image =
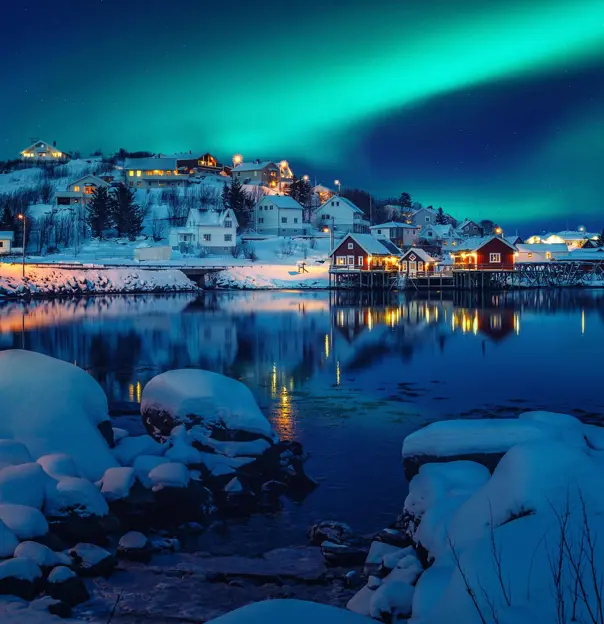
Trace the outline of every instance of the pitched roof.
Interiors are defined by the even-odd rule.
[[[401,258],[403,261],[408,254],[413,253],[424,262],[437,262],[437,260],[431,256],[424,250],[420,248],[411,248],[405,252]]]
[[[22,149],[21,153],[26,152],[32,148],[36,147],[40,144],[44,144],[44,145],[52,150],[55,150],[64,154],[70,155],[69,153],[58,149],[57,147],[45,141],[41,140],[37,140],[29,146],[23,150]]]
[[[124,164],[124,169],[151,170],[172,170],[177,168],[177,157],[144,157],[142,158],[126,158]]]
[[[99,185],[106,186],[109,184],[99,177],[92,174],[88,174],[70,182],[68,186],[74,185],[86,179],[90,179],[92,183]]]
[[[503,238],[492,235],[493,236],[477,237],[472,237],[467,239],[461,243],[458,247],[458,251],[476,251],[484,246],[491,241],[495,239],[500,241],[513,250],[517,250],[515,246]]]
[[[477,223],[472,220],[468,219],[464,219],[464,221],[460,224],[457,227],[458,230],[463,228],[469,224],[473,224],[478,227],[479,227]]]
[[[388,222],[371,226],[370,227],[371,230],[376,229],[402,228],[409,229],[417,229],[418,226],[413,225],[394,221]]]
[[[14,240],[14,232],[12,231],[0,231],[0,239],[3,240],[10,240],[10,241]]]
[[[241,172],[256,171],[261,170],[268,166],[272,165],[278,169],[278,165],[272,161],[262,161],[258,163],[254,162],[243,162],[233,168],[232,171],[237,172]]]
[[[381,244],[389,251],[391,255],[395,255],[398,256],[402,255],[402,251],[391,241],[387,239],[382,240],[381,238],[380,240]]]
[[[334,201],[340,201],[344,205],[348,206],[352,210],[358,214],[364,214],[364,212],[351,201],[346,198],[339,195],[335,195],[317,208],[319,209],[324,207],[328,204]]]
[[[566,243],[550,243],[552,244],[540,243],[529,244],[525,243],[518,243],[516,246],[519,252],[543,252],[558,253],[562,252],[564,253],[568,252],[568,248]]]
[[[266,200],[274,204],[279,208],[298,209],[303,210],[303,206],[296,200],[292,197],[288,195],[267,195],[261,199],[259,203]]]
[[[344,238],[329,255],[331,256],[343,243],[350,239],[357,243],[366,253],[377,255],[391,255],[393,254],[392,247],[397,251],[397,255],[400,254],[400,250],[395,246],[387,247],[384,240],[378,239],[370,234],[347,234]]]
[[[195,226],[213,226],[222,227],[226,217],[230,215],[235,224],[236,220],[230,209],[218,211],[212,210],[191,209],[188,214],[187,219],[187,224],[191,223]]]
[[[432,225],[428,225],[421,231],[425,233],[427,230],[431,230],[435,234],[437,238],[447,238],[451,236],[454,232],[454,227],[450,224],[436,224]]]

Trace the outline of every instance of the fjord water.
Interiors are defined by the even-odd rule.
[[[0,303],[0,349],[25,348],[75,363],[99,381],[112,404],[139,402],[143,386],[156,374],[175,368],[198,367],[233,376],[248,385],[281,436],[298,439],[311,456],[306,468],[321,484],[304,502],[286,503],[281,513],[239,524],[248,548],[303,542],[305,528],[316,519],[344,519],[362,533],[378,529],[392,521],[401,509],[406,492],[400,453],[404,436],[422,426],[439,419],[501,417],[535,408],[570,413],[597,423],[604,411],[600,363],[604,354],[604,290],[547,290],[507,293],[480,298],[462,294],[418,298],[395,294],[304,292],[207,292],[200,295],[124,296]],[[115,425],[143,433],[136,416],[115,416]]]

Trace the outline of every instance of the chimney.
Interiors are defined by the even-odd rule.
[[[57,140],[53,141],[53,147],[56,147],[56,141]]]
[[[192,154],[192,150],[191,151],[190,149],[189,154]]]

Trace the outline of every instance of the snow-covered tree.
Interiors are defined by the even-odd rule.
[[[91,230],[93,236],[103,239],[104,233],[112,224],[112,202],[108,192],[107,187],[101,186],[93,191],[91,202],[86,206],[86,221]]]

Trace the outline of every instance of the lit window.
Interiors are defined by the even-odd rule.
[[[85,194],[90,195],[93,193],[94,189],[94,187],[89,185],[86,185],[84,190]]]
[[[490,263],[500,263],[501,261],[501,254],[499,253],[490,253],[489,260]]]
[[[74,192],[80,192],[80,186],[74,186]]]
[[[408,263],[407,261],[403,261],[402,264],[402,269],[405,273],[408,269]]]
[[[178,170],[174,170],[174,172],[173,172],[175,176],[178,175],[179,175]]]
[[[224,237],[224,241],[227,242],[232,242],[232,234],[225,234]]]
[[[130,170],[128,173],[129,177],[133,177],[134,175],[134,171]]]
[[[141,170],[137,170],[136,172],[136,176],[139,177],[141,177],[142,173],[142,171]]]
[[[452,246],[456,246],[456,241],[454,241],[450,244],[452,244]]]
[[[528,258],[532,258],[533,256],[533,254],[532,253],[528,253]]]
[[[350,250],[354,248],[354,247],[353,243],[349,242],[348,245],[348,249]]]
[[[551,259],[552,257],[552,256],[551,252],[546,252],[546,259]]]
[[[149,171],[151,170],[145,172],[146,177],[147,176],[151,176],[153,175],[153,171]]]
[[[337,256],[336,259],[336,264],[341,266],[346,264],[346,257],[344,256]]]
[[[172,172],[171,170],[167,170],[166,173],[167,176],[171,176]]]
[[[211,234],[204,234],[203,236],[203,240],[210,243],[212,236]]]

